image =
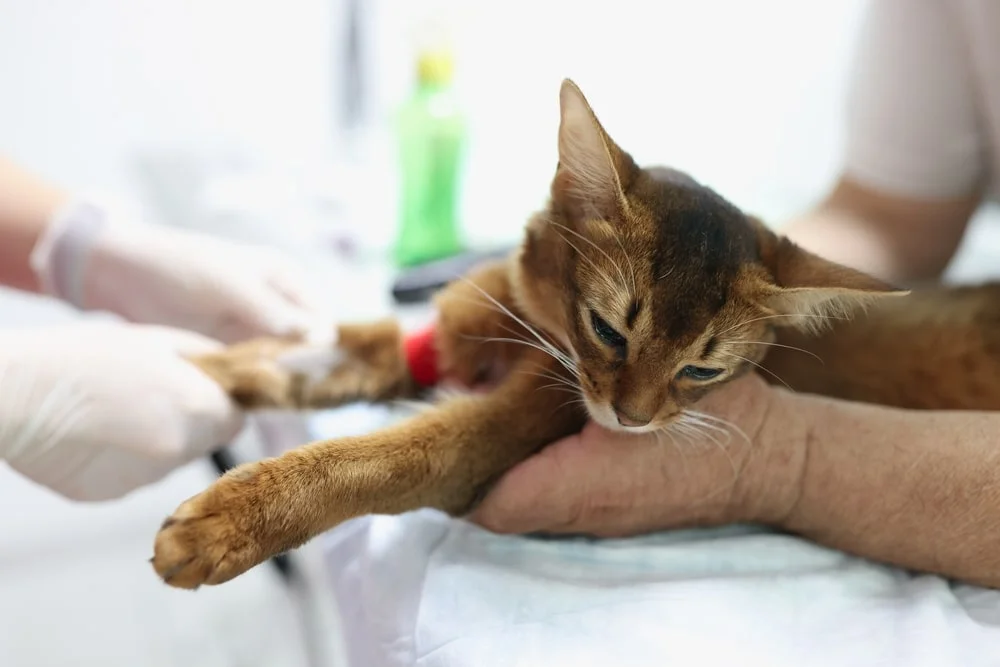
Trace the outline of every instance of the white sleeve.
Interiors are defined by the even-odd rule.
[[[950,0],[871,0],[856,52],[847,112],[845,172],[856,181],[889,194],[929,199],[971,195],[984,177],[986,141],[977,114],[978,101],[970,64],[969,46]]]

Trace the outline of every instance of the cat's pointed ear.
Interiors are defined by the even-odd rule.
[[[910,292],[892,286],[861,272],[822,258],[796,245],[786,237],[777,235],[759,221],[754,220],[758,238],[758,245],[762,263],[773,279],[763,287],[761,298],[764,306],[788,318],[779,318],[775,324],[813,331],[824,327],[838,319],[848,318],[856,311],[866,307],[878,299],[905,296]]]
[[[591,215],[609,216],[619,207],[627,206],[625,195],[636,167],[631,157],[612,140],[601,125],[582,92],[572,81],[565,79],[560,89],[559,164],[553,187],[554,197]]]

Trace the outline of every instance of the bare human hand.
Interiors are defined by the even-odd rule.
[[[779,523],[794,506],[806,457],[806,430],[793,411],[784,409],[787,393],[769,386],[756,375],[747,375],[712,393],[697,405],[685,422],[668,432],[639,435],[610,432],[591,422],[582,433],[556,442],[506,473],[469,518],[498,533],[562,533],[617,537],[670,528],[716,525],[744,521]]]

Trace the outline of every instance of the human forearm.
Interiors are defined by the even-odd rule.
[[[980,202],[977,195],[948,200],[913,200],[882,194],[844,178],[822,203],[810,212],[791,221],[779,230],[801,246],[826,258],[901,285],[937,279],[945,270],[959,246],[969,219]]]
[[[823,206],[790,222],[781,232],[803,248],[838,263],[860,270],[888,281],[900,283],[912,278],[914,274],[929,274],[935,272],[933,267],[914,267],[884,228],[850,212],[833,209]]]
[[[67,193],[20,168],[11,162],[0,157],[0,249],[0,284],[10,287],[35,292],[41,291],[39,282],[30,265],[30,255],[38,240],[57,211],[70,200]]]
[[[786,408],[809,426],[807,451],[797,484],[785,485],[787,502],[775,506],[791,508],[778,522],[781,527],[826,545],[872,559],[915,570],[931,572],[982,585],[1000,588],[1000,413],[909,411],[829,400],[805,395],[788,395]]]

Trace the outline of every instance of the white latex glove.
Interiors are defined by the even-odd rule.
[[[242,427],[243,415],[211,378],[180,356],[212,350],[219,344],[193,333],[159,327],[111,323],[88,323],[0,332],[0,458],[23,475],[73,500],[103,500],[117,498],[136,488],[157,481],[173,469],[230,442]]]
[[[132,322],[166,325],[196,331],[228,343],[258,336],[289,335],[326,338],[334,325],[317,298],[310,294],[306,279],[289,258],[269,248],[240,244],[210,236],[148,224],[134,223],[111,218],[102,208],[85,203],[76,203],[57,214],[32,254],[32,265],[45,291],[81,309],[110,311]]]

